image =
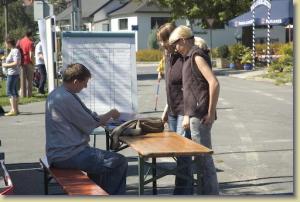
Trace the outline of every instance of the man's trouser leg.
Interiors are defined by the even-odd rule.
[[[21,80],[20,95],[22,97],[31,97],[32,95],[32,90],[33,72],[33,65],[31,64],[27,64],[22,66],[21,71],[20,82]]]
[[[27,95],[28,97],[32,97],[32,93],[33,81],[33,73],[34,71],[33,66],[32,64],[28,64],[27,67],[26,80],[27,78],[27,91],[28,89]]]
[[[25,97],[26,95],[27,90],[26,85],[25,73],[26,65],[22,65],[20,73],[20,97]]]

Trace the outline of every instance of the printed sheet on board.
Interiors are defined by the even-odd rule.
[[[92,77],[88,84],[88,87],[82,91],[79,95],[82,100],[91,110],[96,112],[99,114],[105,113],[114,107],[121,112],[120,120],[128,120],[133,118],[137,112],[137,82],[136,67],[135,44],[135,36],[134,32],[81,32],[75,31],[73,32],[64,32],[62,35],[62,49],[63,65],[65,68],[68,64],[75,63],[80,63],[86,66],[91,71]]]

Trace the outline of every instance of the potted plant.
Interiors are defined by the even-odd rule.
[[[241,69],[242,68],[241,61],[243,54],[244,56],[245,49],[246,47],[240,43],[237,43],[229,47],[230,57],[229,56],[230,60],[230,64],[231,62],[230,66],[231,68],[234,67],[237,69]]]
[[[216,50],[216,66],[222,68],[227,68],[228,66],[228,61],[227,59],[229,55],[229,49],[227,45],[223,45],[219,47]]]
[[[251,63],[252,63],[252,54],[249,48],[247,48],[249,47],[245,48],[244,53],[241,59],[241,64],[243,64],[244,71],[245,70],[252,70],[253,67]]]

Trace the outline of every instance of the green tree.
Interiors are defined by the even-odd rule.
[[[171,10],[171,14],[173,19],[186,18],[189,20],[192,26],[196,24],[206,29],[208,26],[206,19],[209,18],[213,18],[217,21],[213,24],[216,25],[226,23],[231,19],[249,10],[252,0],[237,1],[227,0],[151,0],[151,2],[157,2],[160,6],[172,9]]]
[[[151,31],[151,32],[148,37],[148,48],[151,49],[157,49],[159,48],[156,35],[158,27],[157,23],[156,25]]]
[[[8,6],[8,34],[16,39],[18,39],[22,37],[25,33],[27,29],[32,29],[34,32],[37,28],[37,23],[34,22],[33,15],[33,8],[31,7],[24,7],[22,1],[16,1],[12,0],[10,4]],[[5,31],[4,12],[4,7],[5,6],[1,5],[0,10],[0,43],[3,47],[3,43],[5,35]]]

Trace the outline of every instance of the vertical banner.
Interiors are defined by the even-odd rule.
[[[56,68],[56,59],[55,55],[56,49],[56,42],[55,23],[55,19],[53,15],[52,17],[45,18],[45,22],[46,42],[46,48],[47,56],[46,65],[47,69],[48,85],[48,93],[50,93],[55,88]]]
[[[83,102],[92,110],[101,114],[106,112],[110,109],[114,108],[118,109],[121,113],[120,119],[127,120],[134,118],[137,112],[137,86],[136,63],[135,40],[135,32],[87,32],[74,31],[70,32],[62,32],[62,46],[63,66],[65,67],[72,63],[80,63],[86,66],[91,71],[92,77],[86,89],[82,90],[79,95]]]

